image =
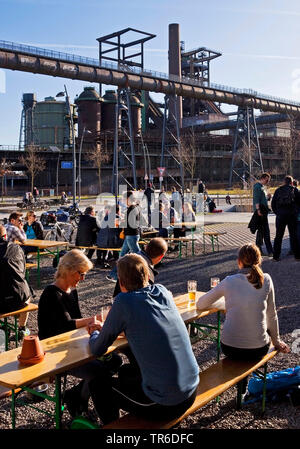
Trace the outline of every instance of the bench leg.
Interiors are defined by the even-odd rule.
[[[179,256],[177,257],[181,258],[182,256],[182,243],[183,242],[179,241]]]
[[[265,411],[266,395],[266,387],[267,381],[266,383],[267,369],[267,362],[264,366],[263,379],[263,387],[262,404],[262,413],[266,412]]]
[[[55,417],[56,429],[60,429],[61,427],[62,405],[61,407],[61,375],[56,375],[55,380]]]
[[[211,242],[212,248],[212,252],[215,252],[214,247],[214,236],[211,236]]]
[[[15,335],[16,349],[18,346],[18,316],[15,316],[14,321],[14,329]]]
[[[9,343],[9,330],[7,318],[4,318],[4,323],[5,339],[5,351],[8,351],[9,347],[8,349]]]

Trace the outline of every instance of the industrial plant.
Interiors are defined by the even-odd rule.
[[[0,42],[0,67],[87,81],[87,86],[71,101],[66,90],[40,100],[37,92],[23,93],[18,148],[1,148],[17,169],[26,171],[19,158],[20,153],[32,148],[47,161],[47,170],[37,174],[36,183],[42,188],[56,188],[58,193],[64,190],[71,191],[75,182],[81,194],[96,194],[102,191],[116,191],[118,184],[126,184],[131,188],[144,188],[149,180],[157,189],[164,185],[167,190],[173,186],[192,189],[201,178],[214,187],[249,187],[262,171],[271,172],[273,179],[280,179],[289,172],[296,178],[300,176],[299,118],[300,104],[287,100],[269,97],[251,90],[231,88],[213,84],[214,59],[223,57],[221,52],[202,46],[189,50],[185,41],[181,40],[179,24],[169,24],[169,74],[147,71],[144,66],[144,47],[155,35],[131,28],[127,28],[99,38],[99,61],[15,44]],[[223,112],[222,103],[236,105],[234,112]],[[19,188],[24,188],[25,179],[20,179]]]

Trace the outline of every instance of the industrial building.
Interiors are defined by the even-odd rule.
[[[98,88],[94,86],[86,86],[70,104],[75,133],[76,161],[80,169],[77,180],[81,178],[81,193],[94,194],[99,192],[99,169],[101,173],[101,191],[112,191],[112,177],[117,162],[119,183],[128,183],[129,187],[143,188],[149,179],[158,187],[162,183],[157,167],[165,167],[163,182],[168,189],[173,185],[182,185],[183,179],[186,187],[196,185],[198,179],[203,179],[212,187],[240,186],[242,182],[250,182],[263,170],[271,172],[274,178],[281,179],[288,172],[298,179],[300,175],[300,147],[298,150],[299,120],[287,113],[276,113],[251,107],[238,106],[235,113],[222,113],[222,98],[218,101],[198,98],[191,96],[165,95],[165,102],[156,102],[149,90],[135,89],[104,89],[101,83]],[[72,164],[67,163],[71,161],[72,135],[71,122],[67,100],[61,102],[52,96],[38,102],[36,93],[25,93],[22,99],[23,106],[20,128],[19,150],[34,144],[50,160],[48,173],[38,175],[37,182],[41,187],[54,186],[59,178],[59,190],[71,189]],[[214,59],[221,57],[221,52],[204,47],[189,50],[185,49],[185,42],[180,40],[179,24],[169,24],[169,79],[179,77],[188,82],[193,79],[201,86],[209,88],[212,84]],[[98,39],[100,66],[107,58],[134,75],[136,66],[144,75],[144,43],[156,36],[129,28]],[[122,39],[128,31],[139,33],[139,38],[122,45]],[[126,50],[133,46],[141,46],[133,61],[126,55]],[[118,54],[113,58],[108,49],[113,44],[113,50]]]

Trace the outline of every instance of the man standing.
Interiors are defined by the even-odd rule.
[[[275,192],[271,203],[273,211],[276,216],[276,234],[274,242],[274,253],[273,258],[275,261],[279,261],[281,251],[282,241],[286,227],[287,225],[289,231],[291,248],[296,260],[300,260],[300,251],[297,239],[297,207],[299,192],[293,185],[293,178],[290,176],[285,176],[284,185],[280,186]]]
[[[270,238],[270,231],[268,221],[268,211],[269,213],[268,201],[271,197],[270,194],[267,194],[266,187],[270,180],[272,176],[268,173],[263,173],[261,176],[259,181],[254,185],[253,190],[253,205],[254,213],[256,210],[260,218],[259,224],[256,237],[256,244],[259,248],[263,255],[262,249],[263,242],[264,240],[267,252],[270,257],[273,255],[273,251],[272,244]]]
[[[95,210],[93,206],[88,206],[85,210],[84,215],[81,215],[78,227],[76,239],[76,246],[84,246],[88,247],[96,244],[97,234],[99,227],[97,226]],[[92,259],[95,249],[90,249],[87,254],[88,259]]]
[[[100,322],[96,321],[88,327],[90,338],[89,343],[92,354],[98,357],[104,355],[107,349],[121,333],[125,332],[128,343],[137,363],[133,366],[126,364],[119,369],[117,378],[105,373],[89,383],[92,398],[97,412],[104,425],[119,418],[119,409],[133,412],[140,416],[145,416],[152,419],[169,418],[179,416],[192,405],[195,399],[199,380],[199,368],[192,349],[186,327],[179,313],[171,293],[162,285],[157,284],[149,285],[149,272],[148,265],[144,258],[137,254],[130,254],[118,260],[118,276],[121,288],[121,292],[116,298],[102,327]]]
[[[145,197],[146,195],[147,201],[148,220],[148,224],[150,227],[151,223],[151,210],[152,198],[154,201],[154,196],[155,192],[153,188],[152,187],[152,183],[148,183],[148,185],[144,192]]]
[[[200,180],[198,186],[198,193],[199,193],[203,194],[205,190],[205,185],[202,180]]]
[[[126,196],[127,209],[125,214],[124,221],[124,226],[120,225],[124,230],[125,237],[120,254],[120,258],[127,254],[128,252],[137,253],[140,251],[139,241],[140,237],[140,210],[139,205],[135,204],[133,191],[127,191]],[[113,282],[117,282],[117,267],[115,266],[107,277],[105,278]]]

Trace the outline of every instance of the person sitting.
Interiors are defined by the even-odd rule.
[[[115,300],[103,326],[96,321],[88,326],[90,351],[96,356],[104,355],[108,348],[121,333],[125,333],[129,346],[136,360],[135,365],[125,364],[118,370],[118,377],[103,375],[93,379],[89,384],[94,406],[102,422],[106,424],[118,418],[120,408],[126,411],[133,412],[139,416],[145,416],[155,419],[174,417],[180,415],[191,406],[195,399],[199,378],[199,368],[192,349],[186,327],[179,313],[171,293],[162,285],[157,284],[149,285],[149,273],[148,264],[140,254],[127,254],[118,261],[117,268],[121,291]]]
[[[77,287],[79,282],[84,280],[87,273],[93,266],[90,260],[79,249],[74,249],[65,254],[60,260],[55,275],[55,281],[44,289],[39,301],[38,318],[38,335],[41,340],[47,338],[79,328],[86,327],[89,323],[93,322],[95,317],[82,318],[79,305]],[[82,366],[72,369],[67,373],[79,378],[83,379],[80,383],[65,393],[65,401],[72,417],[87,409],[89,394],[88,382],[103,369],[113,370],[121,365],[121,360],[119,356],[115,354],[112,359],[108,362],[96,360],[89,362]]]
[[[216,205],[214,199],[211,199],[208,204],[210,214],[211,213],[219,213],[223,211],[221,210],[216,208]]]
[[[61,195],[61,200],[60,198],[61,204],[67,204],[68,200],[68,197],[66,193],[65,192],[64,190]]]
[[[96,215],[95,210],[93,206],[87,206],[83,215],[80,216],[80,220],[78,226],[75,246],[82,246],[89,247],[95,245],[97,237],[97,233],[99,230],[96,219]],[[87,254],[87,258],[92,259],[95,249],[89,249]]]
[[[152,225],[155,229],[159,231],[159,237],[167,238],[170,226],[170,221],[167,216],[165,212],[166,212],[166,208],[165,203],[162,202],[164,201],[159,201],[158,206],[158,208],[156,203],[154,210],[152,212],[151,217],[151,221]]]
[[[23,214],[19,212],[12,212],[9,217],[9,221],[7,225],[6,224],[7,241],[9,242],[13,242],[17,241],[21,243],[23,243],[26,239],[26,235],[23,229],[23,222],[21,218]]]
[[[275,303],[275,293],[271,276],[263,272],[260,266],[262,260],[259,248],[253,244],[248,244],[240,248],[237,261],[239,272],[226,278],[210,291],[202,296],[197,301],[197,308],[204,309],[212,306],[225,309],[226,315],[221,338],[221,347],[224,354],[231,359],[244,360],[259,360],[268,352],[271,340],[276,349],[285,353],[289,352],[289,347],[280,339],[278,321]],[[243,392],[246,391],[247,382],[245,380]]]
[[[225,197],[226,200],[226,204],[230,204],[231,206],[231,199],[230,195],[226,195],[226,199]]]
[[[0,281],[1,285],[0,302],[0,313],[7,313],[24,308],[25,306],[29,304],[34,294],[26,279],[26,273],[25,256],[20,245],[7,241],[7,229],[2,225],[0,225]],[[24,312],[19,314],[19,321],[18,338],[21,339],[30,333],[26,325],[28,318],[28,313]]]
[[[37,220],[34,211],[28,211],[26,214],[25,219],[26,223],[24,224],[24,228],[23,228],[26,235],[26,240],[31,240],[35,239],[42,240],[44,239],[43,227],[40,221]],[[36,247],[32,246],[24,246],[22,248],[27,258],[30,257],[28,253],[34,252],[36,251]]]

